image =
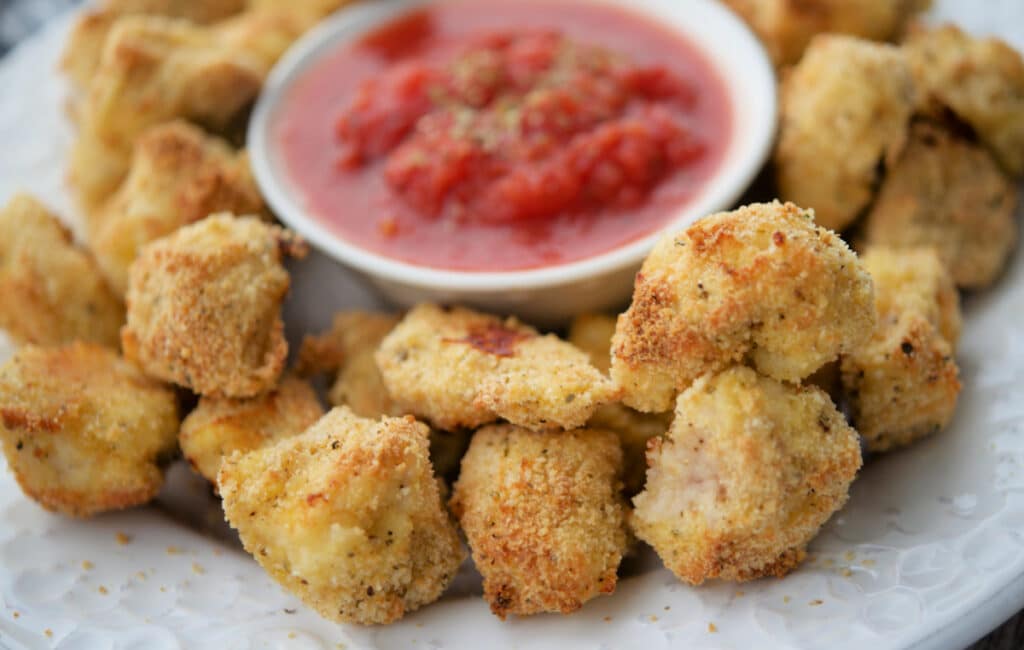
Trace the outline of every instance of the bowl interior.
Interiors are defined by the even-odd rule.
[[[270,205],[281,219],[323,252],[365,274],[411,286],[476,292],[534,288],[562,285],[638,266],[661,232],[685,226],[701,216],[730,207],[753,180],[768,155],[775,136],[777,117],[775,74],[765,50],[743,22],[715,0],[591,0],[643,13],[691,42],[700,50],[720,77],[732,105],[732,136],[718,169],[699,194],[660,230],[610,251],[578,261],[538,269],[492,272],[452,271],[409,264],[367,250],[349,242],[317,221],[303,205],[301,190],[291,182],[271,133],[276,117],[291,86],[303,71],[337,46],[426,3],[430,0],[382,0],[353,6],[334,15],[292,47],[272,71],[250,121],[248,139],[254,174]]]

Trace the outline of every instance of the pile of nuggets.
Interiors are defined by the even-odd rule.
[[[302,240],[273,223],[233,137],[269,67],[293,39],[340,3],[321,0],[291,3],[287,12],[260,0],[109,0],[80,22],[68,47],[66,70],[81,91],[72,108],[79,130],[70,176],[85,215],[86,248],[40,202],[18,195],[0,213],[0,325],[20,347],[0,371],[0,436],[7,462],[25,493],[49,510],[79,517],[146,503],[160,492],[166,468],[179,455],[211,483],[246,550],[280,583],[328,619],[366,624],[389,623],[441,597],[470,551],[496,616],[573,611],[600,594],[613,593],[622,559],[645,541],[685,583],[782,576],[799,565],[818,530],[846,501],[863,454],[902,447],[947,426],[961,388],[954,355],[961,324],[958,288],[978,289],[995,282],[1015,242],[1013,177],[1024,171],[1024,62],[998,41],[974,39],[951,27],[913,31],[902,46],[862,40],[894,37],[920,2],[857,2],[890,21],[850,25],[844,2],[733,1],[768,43],[784,73],[781,132],[774,163],[783,199],[707,216],[659,241],[636,276],[633,301],[622,315],[581,314],[561,338],[518,321],[454,306],[422,304],[403,314],[342,311],[328,331],[306,338],[291,365],[280,311],[290,283],[285,261],[307,253]],[[332,410],[325,412],[313,383],[322,379]],[[860,256],[835,232],[851,228]],[[790,16],[808,5],[821,5],[817,14]]]

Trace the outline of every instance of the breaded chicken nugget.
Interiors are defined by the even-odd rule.
[[[646,471],[646,451],[648,440],[653,437],[662,435],[668,430],[673,413],[641,413],[620,403],[613,403],[600,406],[588,422],[587,427],[614,431],[619,437],[623,452],[623,493],[627,496],[633,496],[643,488]],[[603,373],[609,373],[611,340],[616,326],[616,317],[602,314],[582,314],[573,319],[569,330],[568,341],[588,354],[592,363]]]
[[[833,33],[846,34],[879,41],[891,40],[903,32],[910,17],[930,5],[930,0],[726,0],[724,1],[748,23],[764,44],[777,67],[796,63],[813,37],[821,33]]]
[[[304,243],[290,232],[250,217],[237,218],[219,213],[146,246],[132,266],[127,301],[127,323],[121,333],[125,355],[152,376],[184,386],[204,396],[251,397],[275,387],[287,354],[280,309],[290,281],[282,262],[283,255],[303,256],[307,250]]]
[[[634,498],[633,528],[639,538],[651,544],[668,567],[682,580],[696,585],[713,578],[743,581],[771,575],[782,576],[799,564],[805,555],[804,548],[829,517],[847,501],[849,486],[861,465],[859,439],[825,393],[816,387],[787,385],[760,375],[748,368],[735,366],[720,373],[705,375],[678,397],[675,417],[667,439],[655,439],[650,448],[646,490]]]
[[[954,413],[960,388],[958,368],[953,356],[961,321],[957,294],[948,273],[932,249],[890,249],[872,246],[862,259],[875,281],[878,322],[870,341],[842,359],[842,379],[853,422],[870,451],[883,451],[906,444],[944,428]]]
[[[553,335],[542,336],[535,330],[511,318],[504,320],[462,308],[447,309],[425,303],[413,309],[384,340],[375,355],[385,386],[400,409],[425,418],[441,429],[474,428],[501,418],[529,429],[576,428],[584,424],[598,406],[616,398],[615,386],[588,362],[586,354]]]
[[[511,425],[493,425],[474,433],[450,504],[467,537],[476,567],[484,577],[484,596],[494,614],[503,619],[509,614],[528,615],[543,612],[571,613],[596,596],[614,592],[617,580],[616,571],[627,545],[623,503],[619,494],[620,451],[617,437],[611,432],[587,429],[554,433],[533,432]]]
[[[28,195],[16,195],[0,212],[0,328],[6,330],[16,342],[50,345],[76,340],[89,341],[117,348],[119,328],[124,321],[124,308],[104,280],[94,261],[88,253],[74,246],[70,233],[44,206]]]
[[[948,108],[960,119],[970,125],[1007,171],[1016,176],[1024,175],[1024,58],[1013,48],[997,38],[973,38],[952,24],[930,29],[920,27],[912,31],[904,46],[915,79],[922,91],[920,95],[926,110],[934,111]]]
[[[358,416],[374,418],[384,415],[398,416],[406,414],[395,405],[382,381],[374,356],[382,340],[401,319],[396,315],[383,313],[354,310],[338,312],[335,316],[330,330],[318,336],[307,336],[302,343],[298,364],[301,371],[311,374],[327,371],[334,376],[328,399],[335,406],[348,405]]]
[[[962,319],[959,296],[948,268],[944,265],[934,249],[921,247],[896,248],[881,246],[869,246],[861,259],[865,270],[871,275],[875,288],[875,307],[877,314],[877,324],[881,325],[885,315],[906,311],[916,311],[933,324],[941,336],[955,348],[962,330]]]
[[[212,29],[196,26],[186,21],[154,16],[128,16],[118,21],[109,35],[82,109],[79,137],[71,152],[70,176],[85,212],[91,212],[110,196],[128,173],[133,144],[138,136],[152,126],[178,118],[184,118],[217,131],[227,127],[258,93],[265,73],[261,61],[248,53],[227,47]]]
[[[1017,188],[1004,175],[988,151],[938,123],[918,122],[913,125],[907,147],[886,175],[877,198],[866,220],[864,232],[868,244],[903,247],[926,246],[935,247],[959,286],[967,288],[982,288],[991,284],[999,275],[1016,243],[1017,229],[1014,213],[1017,201]]]
[[[127,291],[129,268],[143,246],[213,213],[225,211],[240,214],[260,214],[264,209],[264,203],[250,171],[246,156],[235,152],[224,142],[185,122],[176,121],[154,127],[143,134],[136,143],[131,169],[125,181],[91,223],[90,244],[109,283],[121,296]]]
[[[318,336],[306,336],[300,349],[298,365],[301,371],[311,374],[330,372],[335,376],[327,396],[332,406],[348,406],[356,415],[374,419],[384,416],[398,416],[406,414],[393,400],[384,384],[375,360],[375,354],[382,340],[400,320],[399,315],[354,310],[338,312],[335,316],[330,330]],[[430,429],[430,456],[437,475],[447,479],[457,473],[460,460],[468,444],[470,432],[466,430],[446,431]]]
[[[80,518],[141,504],[155,497],[163,482],[162,466],[175,451],[179,416],[175,394],[118,357],[114,351],[95,344],[77,342],[62,347],[44,348],[31,345],[21,348],[0,370],[0,438],[7,461],[23,491],[47,509]]]
[[[281,439],[300,434],[314,424],[325,413],[312,387],[306,380],[288,376],[274,389],[257,397],[245,399],[202,397],[197,406],[183,421],[179,435],[179,443],[185,458],[197,472],[215,484],[222,459],[235,451],[246,452],[272,444]]]
[[[217,25],[214,30],[216,38],[226,50],[243,53],[257,63],[264,78],[276,62],[293,43],[328,14],[344,4],[349,0],[306,0],[283,3],[278,0],[265,0],[264,2],[250,3],[250,9]]]
[[[902,51],[895,46],[878,44],[847,36],[823,35],[814,38],[804,57],[783,82],[781,90],[781,117],[779,142],[775,152],[777,179],[781,198],[814,209],[819,224],[838,231],[850,225],[872,198],[880,161],[900,150],[915,100],[913,79]]]
[[[411,418],[361,419],[345,408],[336,408],[303,434],[245,454],[236,453],[224,460],[218,478],[227,520],[239,531],[244,546],[272,577],[322,615],[333,620],[365,624],[388,623],[440,597],[465,557],[455,526],[443,506],[428,457],[427,427]]]
[[[781,380],[798,382],[843,352],[853,350],[869,337],[874,321],[871,281],[855,256],[836,234],[815,224],[812,211],[777,202],[757,204],[703,218],[681,233],[665,235],[656,245],[637,276],[632,305],[619,318],[613,342],[612,377],[624,390],[623,403],[645,412],[662,412],[671,408],[675,396],[703,374],[746,360],[762,373]]]
[[[148,14],[179,18],[199,24],[211,23],[225,18],[242,10],[246,4],[245,0],[107,0],[93,10],[85,12],[77,21],[68,38],[60,65],[75,84],[83,88],[90,82],[98,66],[107,36],[117,20],[125,15]]]

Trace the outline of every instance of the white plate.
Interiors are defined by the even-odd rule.
[[[952,427],[915,447],[871,462],[854,485],[851,501],[812,545],[814,560],[787,578],[740,585],[718,584],[695,589],[681,585],[647,552],[629,563],[616,595],[594,601],[570,617],[544,616],[499,623],[480,600],[478,579],[468,567],[445,598],[395,625],[367,630],[325,622],[278,588],[237,546],[225,541],[219,510],[204,486],[179,465],[159,505],[79,523],[47,514],[22,496],[9,474],[0,467],[0,647],[7,648],[371,648],[646,648],[958,648],[970,643],[1024,605],[1024,255],[1018,253],[1000,285],[966,301],[966,326],[959,357],[965,389]],[[62,185],[63,161],[71,136],[61,113],[65,90],[52,70],[71,19],[51,25],[0,65],[0,200],[25,187],[67,214],[71,207]],[[288,304],[288,321],[295,328],[323,328],[335,308],[373,304],[370,295],[330,261],[317,256],[295,268],[295,292]],[[1017,0],[988,1],[983,6],[969,0],[938,1],[937,13],[962,17],[974,31],[999,32],[1024,47],[1024,4]],[[118,532],[131,538],[127,545],[117,542]]]

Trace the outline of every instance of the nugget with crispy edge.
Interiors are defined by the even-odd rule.
[[[216,212],[232,212],[238,214],[260,214],[264,209],[264,203],[250,171],[246,155],[234,152],[227,143],[185,122],[176,121],[154,127],[143,134],[136,143],[131,169],[125,181],[91,223],[90,245],[110,285],[122,296],[127,291],[129,268],[143,246]]]
[[[347,405],[358,415],[365,417],[378,417],[382,415],[404,415],[391,398],[381,378],[374,356],[380,343],[399,321],[399,315],[353,310],[339,312],[334,317],[331,329],[319,336],[306,336],[300,348],[298,366],[303,373],[312,374],[327,372],[332,379],[328,400],[335,406]]]
[[[575,428],[583,425],[597,407],[614,399],[618,394],[612,383],[588,362],[587,355],[554,335],[544,335],[512,318],[504,320],[462,308],[445,309],[432,304],[423,304],[412,310],[385,338],[375,355],[385,386],[399,408],[427,419],[441,429],[474,428],[501,418],[529,429]]]
[[[98,66],[106,39],[114,24],[123,16],[141,14],[159,15],[187,20],[199,24],[216,22],[242,10],[246,4],[245,0],[106,0],[95,9],[86,12],[77,20],[68,38],[61,61],[61,66],[75,84],[83,88],[89,84]]]
[[[375,359],[375,354],[382,340],[400,320],[399,315],[353,310],[338,312],[334,317],[331,329],[319,336],[305,336],[299,354],[298,368],[306,374],[328,373],[334,377],[327,398],[333,406],[347,406],[360,417],[377,418],[384,416],[398,416],[407,414],[392,399],[383,381]],[[460,459],[468,444],[470,432],[466,430],[444,431],[432,428],[430,434],[430,457],[438,476],[448,480],[457,473]]]
[[[738,581],[786,574],[803,560],[806,546],[830,516],[846,502],[850,485],[862,463],[858,437],[825,393],[816,387],[788,385],[758,374],[750,368],[736,366],[701,378],[677,398],[675,418],[666,439],[656,439],[650,447],[646,489],[634,499],[635,508],[631,523],[637,536],[652,545],[665,564],[682,580],[696,585],[713,578]]]
[[[183,421],[179,435],[179,444],[185,458],[200,475],[215,484],[222,460],[235,451],[246,452],[272,444],[282,439],[300,434],[314,424],[325,413],[312,387],[306,380],[286,375],[273,390],[253,398],[239,399],[216,397],[201,397],[197,406]]]
[[[47,208],[28,195],[18,194],[0,212],[0,328],[6,330],[16,342],[50,345],[76,340],[89,341],[117,348],[119,328],[124,321],[124,309],[120,301],[104,280],[92,256],[74,245],[71,234]]]
[[[181,20],[154,16],[128,16],[118,21],[108,37],[101,60],[81,109],[80,129],[77,141],[72,149],[69,174],[79,200],[86,212],[92,212],[117,188],[129,171],[132,149],[136,138],[150,127],[178,118],[186,119],[216,131],[224,129],[253,101],[261,86],[264,73],[262,61],[250,54],[230,47],[218,39],[214,30]]]
[[[528,615],[543,612],[572,613],[593,597],[614,592],[617,568],[627,545],[623,503],[619,494],[621,454],[617,437],[612,432],[588,429],[560,432],[533,432],[511,425],[492,425],[476,431],[466,453],[450,505],[467,537],[474,561],[484,580],[484,596],[494,614],[503,619],[509,614]]]
[[[49,510],[72,516],[83,517],[142,504],[155,497],[163,482],[163,467],[175,451],[179,420],[177,398],[172,390],[147,377],[108,348],[94,344],[77,342],[60,347],[46,348],[29,345],[20,349],[0,370],[0,440],[9,465],[24,493]]]
[[[915,100],[913,79],[902,51],[896,47],[838,35],[815,36],[802,61],[790,71],[781,88],[781,116],[779,140],[774,156],[781,198],[814,209],[819,224],[837,231],[847,227],[869,203],[874,193],[880,162],[900,150]]]
[[[874,321],[871,279],[839,236],[815,224],[812,211],[776,202],[769,204],[754,204],[703,218],[681,233],[665,235],[656,245],[637,276],[632,305],[619,318],[613,342],[611,376],[624,390],[623,403],[647,413],[670,410],[675,397],[698,377],[745,360],[762,373],[787,382],[803,379],[839,354],[853,350],[869,337]]]
[[[948,272],[933,249],[897,249],[871,246],[863,257],[863,263],[874,279],[876,294],[877,325],[869,341],[842,358],[842,380],[853,423],[871,451],[883,451],[908,444],[945,427],[954,413],[960,388],[958,368],[953,356],[961,325],[959,298]]]
[[[796,63],[813,37],[821,33],[839,33],[880,41],[892,40],[902,34],[908,21],[914,14],[927,8],[931,0],[724,0],[727,4],[747,22],[764,44],[775,65],[779,67]]]
[[[1024,58],[1012,47],[997,38],[974,38],[952,24],[931,29],[920,27],[913,30],[904,45],[914,78],[921,90],[920,97],[925,111],[938,112],[948,108],[960,119],[970,125],[1007,171],[1016,176],[1024,175]]]
[[[243,53],[256,62],[264,79],[276,62],[295,41],[333,10],[345,4],[349,0],[310,0],[288,2],[286,7],[276,0],[268,0],[264,2],[251,3],[250,9],[219,24],[213,30],[216,38],[226,50]]]
[[[290,279],[281,262],[284,255],[301,256],[307,251],[304,242],[286,230],[266,224],[256,218],[218,214],[184,228],[145,247],[132,266],[127,301],[127,323],[121,334],[126,357],[138,363],[149,375],[175,383],[207,396],[250,397],[274,388],[284,365],[287,349],[280,312]]]
[[[671,423],[672,413],[641,413],[620,403],[612,403],[599,407],[586,425],[591,428],[610,430],[618,434],[623,451],[623,493],[628,497],[641,491],[645,479],[647,442],[653,437],[663,435]],[[610,353],[611,341],[616,325],[616,317],[603,314],[582,314],[574,318],[569,328],[568,341],[588,354],[592,363],[603,373],[608,373],[610,366]]]
[[[986,287],[997,279],[1016,243],[1017,229],[1014,213],[1017,202],[1017,188],[1003,173],[988,151],[948,128],[936,123],[920,122],[913,125],[907,147],[886,175],[877,198],[866,219],[864,233],[868,244],[903,247],[930,246],[935,248],[959,286],[973,289]]]
[[[455,527],[443,505],[428,457],[428,428],[411,417],[374,420],[360,418],[344,407],[332,410],[305,433],[246,454],[236,453],[224,460],[218,477],[226,518],[239,532],[243,545],[275,580],[325,617],[338,621],[366,624],[388,623],[439,598],[454,576],[465,555]]]

